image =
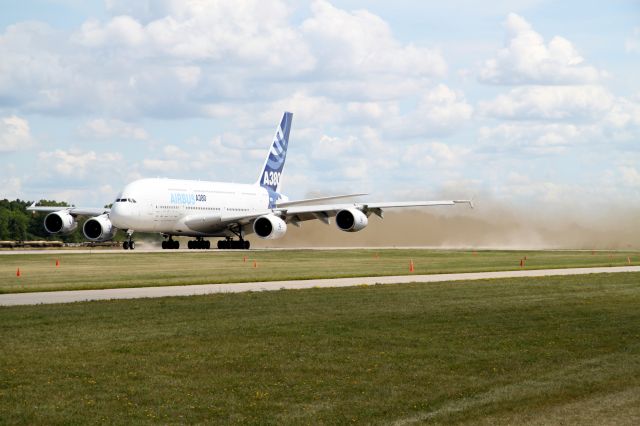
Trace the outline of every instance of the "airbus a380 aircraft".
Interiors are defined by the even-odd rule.
[[[249,249],[250,243],[244,237],[252,232],[262,239],[278,239],[285,235],[288,223],[300,227],[300,222],[317,219],[329,224],[330,218],[335,217],[335,222],[340,231],[355,232],[365,228],[372,213],[382,218],[384,209],[389,208],[452,205],[459,203],[472,203],[468,200],[462,200],[321,204],[338,199],[366,195],[355,194],[291,201],[279,191],[281,177],[286,158],[293,113],[285,112],[278,127],[258,180],[255,184],[241,184],[187,180],[161,179],[141,179],[127,185],[109,208],[100,209],[90,208],[30,206],[27,210],[49,212],[44,221],[45,230],[53,234],[69,234],[77,228],[77,216],[91,216],[83,225],[83,233],[88,240],[96,242],[108,241],[113,238],[118,229],[125,230],[129,237],[123,244],[124,249],[135,249],[135,243],[132,238],[133,232],[160,233],[167,239],[162,242],[162,249],[179,249],[179,242],[172,236],[187,236],[196,238],[188,242],[189,249],[210,249],[210,242],[204,237],[225,237],[218,242],[218,249]]]

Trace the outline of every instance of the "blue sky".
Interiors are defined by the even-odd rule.
[[[8,0],[0,8],[0,198],[52,198],[85,205],[109,204],[122,186],[135,178],[160,176],[242,182],[254,182],[283,109],[295,113],[283,189],[292,197],[367,191],[380,200],[476,196],[528,208],[543,205],[550,209],[605,210],[613,206],[640,207],[640,4],[636,2],[598,2],[498,1],[488,5],[470,1],[426,2],[388,1],[153,1]]]

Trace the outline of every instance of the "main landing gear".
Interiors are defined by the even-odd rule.
[[[200,236],[196,240],[192,240],[188,241],[188,248],[191,249],[210,249],[211,247],[211,242],[207,240],[203,240]]]
[[[162,241],[162,249],[179,249],[180,246],[179,241],[175,240],[172,239],[172,236],[168,236],[168,240]]]
[[[245,240],[233,240],[229,238],[225,240],[219,240],[217,244],[218,249],[233,249],[248,250],[250,247],[250,242]]]
[[[233,240],[232,237],[228,237],[224,240],[219,240],[217,244],[218,249],[231,249],[248,250],[250,247],[250,242],[244,240],[244,233],[241,226],[239,224],[235,226],[230,228],[228,230],[238,237],[239,240]]]
[[[124,250],[129,250],[127,249],[134,250],[135,248],[135,241],[133,241],[132,237],[133,231],[127,231],[128,239],[123,242],[123,246],[122,244]]]

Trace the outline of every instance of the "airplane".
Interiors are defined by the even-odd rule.
[[[250,242],[244,238],[253,232],[261,239],[279,239],[285,235],[289,224],[299,227],[302,222],[316,219],[328,224],[333,217],[339,230],[347,232],[357,232],[368,226],[368,218],[372,213],[383,219],[383,209],[453,205],[463,203],[473,206],[470,200],[332,203],[336,200],[362,196],[367,194],[348,194],[290,201],[288,197],[280,192],[280,183],[287,153],[293,113],[284,112],[256,183],[248,184],[155,178],[140,179],[129,183],[117,196],[110,208],[46,207],[33,204],[27,210],[50,213],[44,218],[44,228],[51,234],[69,234],[78,227],[78,216],[89,216],[82,227],[85,238],[95,243],[112,240],[118,229],[125,230],[127,237],[122,246],[126,251],[135,249],[134,233],[160,233],[164,238],[162,249],[179,249],[180,243],[172,238],[185,236],[195,238],[188,242],[188,249],[210,249],[211,245],[207,237],[225,238],[217,242],[218,249],[250,249]]]

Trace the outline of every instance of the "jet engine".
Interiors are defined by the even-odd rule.
[[[274,215],[265,215],[256,219],[253,224],[253,230],[261,239],[278,239],[284,236],[287,230],[287,225],[282,219]]]
[[[340,230],[347,232],[356,232],[361,230],[365,228],[368,224],[368,219],[366,215],[361,211],[354,208],[350,208],[339,211],[336,216],[336,224]]]
[[[76,229],[78,224],[73,216],[69,212],[65,210],[60,210],[62,211],[53,212],[47,215],[44,220],[44,226],[47,232],[53,234],[58,234],[67,235],[71,233]]]
[[[112,224],[106,213],[105,214],[88,219],[83,226],[83,232],[86,238],[92,241],[100,242],[112,239],[117,230]]]

